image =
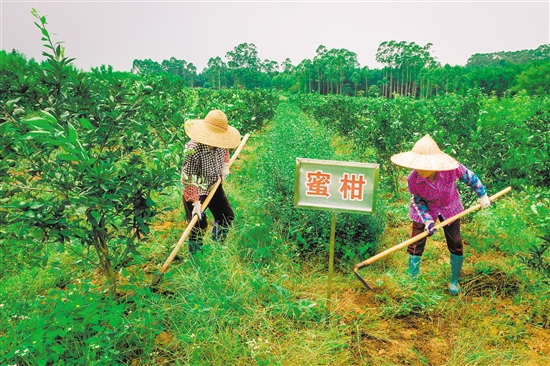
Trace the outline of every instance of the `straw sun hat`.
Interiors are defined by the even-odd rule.
[[[447,171],[456,169],[458,167],[458,163],[455,159],[441,151],[436,143],[429,135],[426,135],[416,143],[411,151],[397,154],[391,157],[391,161],[397,165],[416,170],[439,171]]]
[[[185,122],[185,132],[190,138],[200,143],[211,146],[223,148],[236,148],[240,143],[240,133],[236,128],[229,126],[227,116],[220,110],[211,110],[203,120],[189,120]]]

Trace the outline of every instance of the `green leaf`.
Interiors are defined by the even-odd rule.
[[[47,253],[42,259],[41,262],[42,267],[45,267],[46,266],[48,262],[49,256]]]
[[[69,140],[75,144],[77,144],[77,140],[78,136],[76,131],[72,125],[70,124],[72,123],[68,123]]]
[[[101,220],[101,214],[97,211],[91,211],[90,213],[92,217],[96,220],[96,223],[99,223]]]
[[[63,62],[61,63],[65,65],[70,63],[76,59],[77,58],[64,58],[60,61]]]
[[[49,131],[30,131],[30,132],[26,134],[24,138],[28,140],[28,139],[32,139],[34,137],[42,136],[47,135],[51,135],[51,132]]]
[[[80,160],[77,156],[70,154],[62,154],[58,156],[61,160],[66,161],[80,161]]]
[[[27,122],[29,126],[29,128],[38,128],[44,130],[51,130],[52,126],[49,120],[43,117],[39,117],[37,116],[38,117],[33,117],[25,120],[25,122]]]
[[[74,236],[81,238],[86,238],[87,235],[85,230],[80,228],[73,228]]]
[[[92,123],[87,119],[83,118],[80,118],[79,121],[84,128],[88,130],[90,130],[94,129],[94,127]]]
[[[45,116],[48,121],[53,125],[57,124],[57,119],[50,113],[46,111],[42,110],[41,112],[43,116]]]
[[[42,228],[36,227],[34,229],[30,231],[28,235],[33,238],[38,239],[42,238],[43,234]]]
[[[44,205],[43,203],[39,202],[35,202],[31,203],[31,204],[29,208],[32,210],[36,210],[43,207]]]
[[[82,145],[78,139],[76,142],[76,143],[79,149],[80,154],[84,161],[85,159],[85,161],[89,160],[89,157],[87,152]]]

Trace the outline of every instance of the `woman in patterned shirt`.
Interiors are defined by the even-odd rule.
[[[416,143],[411,151],[394,155],[390,159],[396,164],[413,170],[407,179],[408,187],[411,197],[409,216],[412,221],[412,238],[426,230],[429,236],[433,235],[436,219],[443,221],[463,211],[464,209],[457,190],[456,181],[459,180],[471,187],[474,191],[482,208],[490,206],[490,201],[486,193],[486,189],[479,179],[474,173],[440,150],[435,142],[430,136],[426,135]],[[458,282],[463,262],[463,245],[460,230],[460,218],[443,228],[450,256],[451,274],[449,289],[451,294],[456,295],[460,293]],[[426,237],[410,245],[407,250],[409,254],[409,269],[413,279],[417,278],[420,265],[420,259],[426,245]]]
[[[195,254],[201,249],[203,242],[203,237],[207,227],[206,213],[202,213],[202,204],[221,175],[223,181],[229,174],[229,149],[237,147],[240,143],[240,134],[237,129],[228,125],[228,119],[224,112],[217,110],[211,110],[203,120],[188,120],[185,124],[185,132],[191,139],[185,146],[185,158],[182,166],[181,181],[184,188],[183,193],[183,198],[187,220],[191,220],[194,214],[200,218],[190,234],[189,241],[189,250],[191,254]],[[234,214],[221,183],[207,206],[214,217],[213,239],[217,241],[223,241],[234,219]]]

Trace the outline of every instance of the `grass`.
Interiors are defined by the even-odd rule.
[[[374,291],[367,291],[352,273],[353,265],[366,258],[338,259],[333,284],[332,303],[327,307],[326,291],[328,251],[326,246],[306,254],[295,239],[286,210],[292,210],[273,190],[273,177],[267,169],[278,172],[276,183],[293,180],[294,157],[277,156],[278,152],[325,138],[316,124],[297,112],[288,102],[282,101],[278,114],[270,127],[252,137],[231,170],[232,174],[224,186],[236,212],[236,223],[223,246],[207,240],[203,252],[191,258],[182,249],[181,260],[174,262],[165,275],[157,294],[148,287],[157,268],[161,266],[186,227],[178,191],[165,198],[167,210],[153,225],[151,239],[141,248],[145,263],[135,265],[121,273],[121,301],[86,300],[102,293],[101,281],[93,270],[78,270],[70,258],[63,258],[63,270],[51,268],[42,271],[22,269],[17,276],[2,279],[0,295],[0,338],[0,364],[34,365],[39,354],[44,358],[61,351],[53,347],[74,348],[75,364],[187,365],[541,365],[550,363],[549,288],[538,274],[523,266],[519,258],[535,241],[534,229],[529,223],[529,210],[513,192],[499,200],[494,207],[477,213],[465,220],[462,231],[467,244],[459,297],[448,295],[449,257],[442,233],[436,233],[429,241],[422,260],[420,281],[412,284],[408,277],[406,251],[398,251],[361,270],[361,274],[373,287]],[[380,192],[387,208],[376,215],[387,215],[377,246],[378,253],[407,239],[410,233],[406,188],[402,180],[399,195],[389,197],[387,193]],[[22,329],[16,316],[24,315],[65,337],[32,336],[32,323]],[[90,326],[73,338],[62,325],[54,327],[48,322],[61,320],[64,316]],[[346,142],[337,137],[328,144],[346,160]],[[291,130],[289,118],[300,125],[302,134]],[[286,145],[273,145],[274,139],[286,139]],[[328,235],[320,234],[318,241],[328,243]],[[39,353],[37,344],[41,344],[46,353]],[[331,149],[320,152],[330,157]],[[298,153],[308,155],[310,147]],[[48,364],[62,364],[59,358]]]

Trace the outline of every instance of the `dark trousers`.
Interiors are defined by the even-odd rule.
[[[463,244],[460,232],[460,219],[458,219],[449,225],[444,226],[444,231],[448,248],[450,253],[460,256],[463,256]],[[409,245],[407,251],[411,255],[421,256],[424,251],[427,239],[427,237],[425,237]],[[412,233],[411,237],[421,234],[425,229],[425,225],[420,223],[413,222],[412,227]],[[444,221],[442,217],[438,216],[440,221]]]
[[[221,184],[220,184],[217,189],[208,205],[208,208],[214,217],[214,218],[222,228],[229,228],[234,220],[234,213]],[[203,212],[203,217],[198,221],[196,226],[192,230],[189,237],[189,241],[197,241],[201,243],[208,224],[205,214]],[[192,218],[193,205],[192,202],[185,202],[185,207],[186,217],[189,222]],[[199,198],[202,205],[207,196],[202,194]]]

